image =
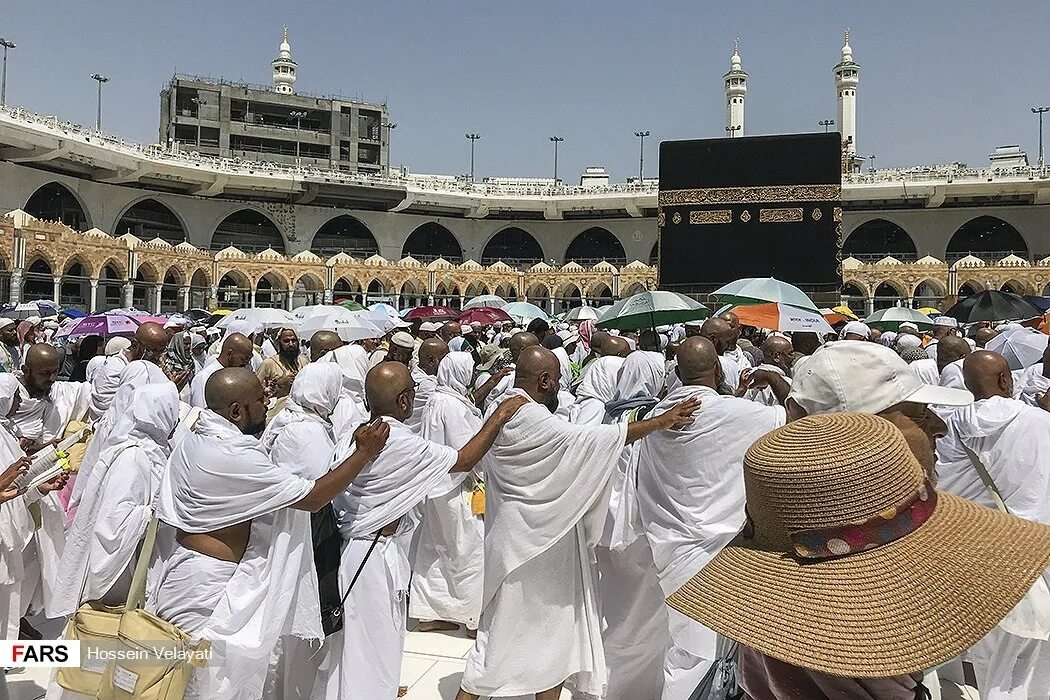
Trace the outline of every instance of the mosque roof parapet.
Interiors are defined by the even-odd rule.
[[[194,253],[201,252],[200,249],[193,245],[187,241],[183,241],[176,245],[175,249],[181,252]]]
[[[101,238],[110,238],[111,236],[106,232],[96,227],[93,227],[82,233],[83,235],[92,237]]]
[[[553,270],[552,266],[546,263],[541,261],[528,268],[528,272],[543,272]]]
[[[374,254],[363,261],[365,265],[374,266],[383,266],[388,264],[390,262],[385,258],[378,254]]]
[[[607,261],[603,260],[593,266],[591,270],[602,272],[611,272],[615,273],[618,269],[616,267]]]
[[[174,247],[171,243],[159,237],[156,237],[142,244],[147,247],[158,248],[164,248],[173,249]]]
[[[479,270],[484,269],[482,265],[476,261],[472,259],[468,259],[462,263],[458,266],[460,269],[467,270]]]
[[[230,259],[248,259],[249,255],[248,254],[233,246],[228,246],[215,254],[215,260]]]
[[[143,242],[138,238],[132,234],[128,233],[118,237],[118,239],[126,244],[129,249],[135,249],[140,246]]]
[[[927,255],[917,260],[914,264],[919,265],[941,265],[945,262],[929,255]]]
[[[446,269],[450,269],[454,267],[452,263],[442,257],[440,257],[429,263],[426,267],[429,270]]]
[[[584,266],[580,265],[574,261],[570,261],[561,267],[561,271],[566,272],[580,272],[584,270]],[[536,269],[535,267],[531,269]]]
[[[330,267],[342,264],[353,264],[358,262],[356,259],[342,251],[330,257],[325,262],[325,264]]]
[[[997,266],[1022,267],[1029,267],[1030,265],[1029,261],[1014,254],[1011,254],[997,261]]]
[[[903,264],[902,261],[892,256],[886,256],[879,260],[874,264],[879,265],[899,265]]]
[[[409,256],[405,256],[397,262],[400,265],[411,267],[423,267],[422,263],[410,255]]]
[[[987,263],[974,255],[968,255],[955,262],[952,268],[967,267],[983,267],[987,266]]]
[[[842,260],[842,269],[847,270],[856,269],[862,267],[864,263],[860,260],[852,256],[850,256]]]
[[[639,260],[635,260],[625,265],[623,269],[649,269],[654,267],[650,265]]]
[[[254,256],[256,259],[276,261],[284,260],[285,256],[268,246],[266,249],[258,253]]]
[[[291,257],[290,259],[296,262],[318,263],[323,262],[323,259],[307,249]]]
[[[18,228],[24,227],[37,220],[36,218],[21,209],[16,209],[7,213],[4,217],[10,219],[14,222],[14,226]]]
[[[515,270],[512,267],[508,265],[501,260],[497,260],[497,261],[489,266],[489,270],[493,271],[506,272],[511,272]]]

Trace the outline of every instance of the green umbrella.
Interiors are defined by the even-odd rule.
[[[362,305],[350,299],[346,299],[339,301],[337,305],[352,311],[361,311],[365,310]]]
[[[713,292],[712,296],[724,304],[743,305],[768,302],[785,304],[799,308],[819,311],[811,299],[801,290],[793,285],[773,278],[745,278],[730,283]]]
[[[636,330],[703,319],[710,315],[709,308],[683,295],[667,291],[645,291],[619,301],[606,310],[597,322],[597,326],[603,329]]]
[[[910,322],[916,325],[919,330],[930,331],[933,327],[933,322],[929,317],[914,309],[903,307],[892,307],[874,312],[865,319],[864,323],[870,327],[884,331],[888,330],[897,331],[901,323]]]

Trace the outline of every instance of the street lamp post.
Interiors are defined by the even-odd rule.
[[[381,127],[387,129],[387,137],[386,141],[381,145],[385,145],[387,148],[387,160],[386,167],[389,168],[389,156],[390,134],[391,131],[397,128],[397,124],[388,122],[388,123],[381,124]]]
[[[818,121],[818,125],[823,126],[825,133],[828,133],[829,127],[835,125],[835,120],[831,119],[827,119]]]
[[[873,154],[869,156],[868,157],[870,165],[869,171],[873,173],[875,172],[875,162],[876,156],[877,155]]]
[[[300,161],[300,139],[301,119],[307,115],[307,112],[303,111],[290,111],[290,116],[296,120],[296,152],[295,150],[296,164],[298,165]]]
[[[97,99],[97,107],[96,130],[101,132],[102,106],[102,85],[110,80],[104,74],[96,73],[89,76],[94,80],[96,80],[98,84]]]
[[[475,142],[481,138],[480,134],[472,133],[468,133],[464,135],[470,142],[470,182],[473,184],[475,180],[474,153],[475,155]]]
[[[199,96],[199,93],[197,97],[191,98],[191,102],[195,103],[196,109],[196,119],[197,123],[196,128],[196,145],[198,152],[200,151],[201,139],[200,108],[202,104],[207,104],[207,100]]]
[[[1039,131],[1038,154],[1038,165],[1041,170],[1044,166],[1043,130],[1043,114],[1050,111],[1050,106],[1031,107],[1031,112],[1037,114],[1039,119]]]
[[[735,125],[733,126],[726,126],[725,130],[729,135],[730,138],[736,138],[736,132],[740,131],[743,128],[739,125]]]
[[[639,171],[638,183],[640,187],[643,183],[644,148],[644,138],[650,136],[650,132],[647,130],[634,132],[635,136],[639,138],[640,142]]]
[[[558,144],[564,141],[564,138],[556,136],[551,136],[549,140],[554,144],[554,186],[557,187],[558,181],[557,171],[558,159]]]
[[[0,106],[6,105],[6,86],[7,64],[7,57],[8,49],[16,48],[16,44],[4,38],[0,37],[0,45],[3,49],[2,70],[2,76],[0,76]]]

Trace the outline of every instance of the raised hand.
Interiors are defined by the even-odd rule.
[[[500,426],[505,425],[528,400],[525,396],[517,395],[502,402],[493,415],[494,418]]]
[[[671,409],[662,414],[658,418],[662,423],[661,427],[666,430],[680,430],[692,424],[693,420],[693,414],[701,408],[701,402],[699,398],[691,397],[674,405]]]
[[[376,457],[382,450],[386,443],[389,436],[389,425],[380,418],[374,421],[360,426],[354,433],[354,438],[356,445],[356,449],[369,459]]]

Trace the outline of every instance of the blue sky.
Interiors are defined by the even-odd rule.
[[[301,88],[387,102],[397,128],[392,137],[392,164],[407,164],[414,172],[465,173],[469,168],[468,130],[483,135],[477,146],[477,176],[551,176],[553,155],[549,136],[560,135],[559,176],[571,182],[586,165],[605,165],[618,182],[637,172],[638,144],[632,132],[648,129],[646,175],[656,175],[656,142],[667,139],[724,136],[724,98],[720,76],[728,69],[733,37],[740,37],[744,69],[750,73],[745,125],[749,134],[816,131],[819,120],[836,116],[832,68],[839,58],[843,27],[850,26],[855,60],[862,66],[858,96],[858,149],[884,166],[961,161],[983,166],[995,145],[1020,143],[1036,160],[1037,122],[1029,107],[1050,102],[1050,3],[1046,0],[937,0],[868,2],[670,0],[644,3],[615,0],[487,2],[224,1],[5,0],[0,35],[19,44],[9,57],[7,102],[91,125],[94,120],[95,83],[88,76],[98,70],[112,78],[104,93],[104,125],[110,132],[149,143],[157,141],[159,91],[174,71],[268,83],[283,24],[288,25]]]

